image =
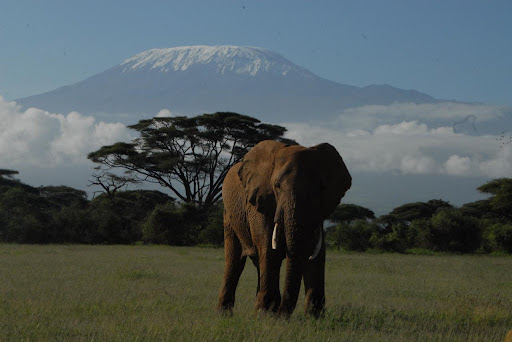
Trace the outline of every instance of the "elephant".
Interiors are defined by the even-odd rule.
[[[289,317],[295,309],[303,278],[305,289],[305,313],[318,316],[323,312],[325,304],[324,284],[325,272],[325,246],[323,222],[335,208],[351,186],[352,178],[337,150],[330,144],[324,143],[308,148],[298,145],[289,145],[278,141],[266,140],[257,144],[236,164],[231,167],[223,181],[225,265],[223,284],[220,291],[217,309],[223,313],[232,314],[237,284],[245,265],[246,257],[250,257],[257,269],[258,279],[255,310],[274,313],[279,316]],[[279,282],[281,263],[286,258],[286,269],[283,295],[281,296]]]

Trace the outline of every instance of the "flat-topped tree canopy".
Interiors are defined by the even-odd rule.
[[[213,114],[204,114],[193,117],[180,116],[176,117],[158,117],[141,121],[128,127],[139,133],[139,137],[129,143],[119,142],[108,146],[104,146],[88,155],[89,159],[111,169],[123,169],[125,173],[142,181],[156,183],[169,189],[183,202],[196,204],[202,207],[209,207],[221,198],[221,189],[224,178],[230,168],[246,154],[248,150],[262,140],[276,140],[295,145],[295,141],[284,138],[286,127],[262,123],[257,118],[230,112],[218,112]]]

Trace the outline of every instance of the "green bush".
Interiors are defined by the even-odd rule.
[[[497,222],[488,225],[484,228],[483,235],[483,243],[482,243],[484,252],[490,253],[491,252],[512,253],[512,223]]]
[[[329,232],[330,236],[329,239],[335,243],[340,249],[340,247],[346,250],[357,251],[364,251],[370,248],[370,238],[377,228],[374,224],[365,220],[356,220],[349,224],[344,223],[337,226]]]
[[[85,243],[90,244],[94,242],[95,235],[94,226],[88,211],[85,209],[75,206],[66,206],[51,212],[51,217],[52,223],[50,229],[50,241],[53,243]]]
[[[412,247],[421,249],[434,250],[434,241],[432,224],[431,220],[427,218],[422,219],[414,220],[409,227],[412,238]]]
[[[173,199],[167,195],[157,191],[141,190],[135,191],[121,191],[112,196],[105,194],[100,195],[90,202],[89,207],[89,211],[94,231],[92,235],[94,242],[115,244],[116,243],[134,243],[143,239],[142,224],[153,211],[157,205],[165,203]]]
[[[48,230],[50,226],[50,218],[47,213],[49,206],[48,202],[29,189],[19,186],[6,189],[0,194],[0,212],[2,212],[2,219],[3,223],[0,227],[0,237],[1,241],[23,243],[45,243],[49,241]]]
[[[410,229],[408,225],[402,222],[391,225],[391,231],[387,231],[383,230],[374,231],[370,239],[371,246],[374,248],[383,250],[387,251],[398,252],[402,253],[412,246],[411,240],[412,240]]]
[[[94,243],[105,243],[109,244],[122,243],[126,243],[125,237],[127,237],[129,229],[129,223],[117,211],[113,203],[106,201],[96,204],[90,207],[89,213],[92,223],[92,237]]]
[[[148,217],[143,224],[142,229],[142,238],[145,243],[166,244],[180,246],[190,245],[197,242],[197,234],[199,230],[198,223],[200,219],[196,208],[192,205],[183,205],[179,206],[171,202],[162,205],[158,205]]]
[[[199,241],[204,244],[208,244],[212,245],[219,246],[223,245],[224,239],[224,234],[223,215],[224,209],[221,201],[220,203],[211,208],[207,216],[205,227],[201,231],[199,235]]]
[[[480,226],[477,219],[473,217],[464,216],[461,212],[455,209],[447,209],[438,211],[431,219],[432,241],[435,249],[440,251],[457,252],[467,253],[476,251],[480,247],[482,239]]]

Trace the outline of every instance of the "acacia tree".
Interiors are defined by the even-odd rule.
[[[131,176],[140,181],[155,183],[167,188],[183,202],[196,204],[202,208],[207,209],[220,199],[222,183],[230,167],[240,160],[248,150],[260,141],[267,139],[279,140],[291,144],[296,142],[283,138],[286,128],[280,126],[261,123],[258,119],[247,116],[228,112],[219,112],[212,114],[205,114],[193,117],[170,117],[142,120],[138,123],[128,127],[139,132],[140,136],[130,143],[120,142],[107,146],[89,154],[88,158],[108,169],[123,169],[126,176]]]
[[[402,223],[409,225],[412,221],[422,219],[430,219],[439,209],[448,208],[453,208],[453,206],[448,202],[438,199],[434,199],[426,202],[417,202],[404,204],[392,210],[389,214],[381,216],[378,220],[379,223],[390,229],[393,224]]]
[[[0,178],[3,177],[7,178],[8,179],[14,179],[14,175],[17,175],[19,172],[15,170],[5,169],[0,169]]]
[[[480,192],[492,195],[488,200],[490,205],[491,210],[497,215],[508,219],[512,219],[512,178],[501,178],[492,180],[485,184],[477,188]]]
[[[348,204],[340,203],[331,214],[328,219],[336,223],[345,223],[347,224],[353,221],[357,220],[361,220],[374,219],[375,217],[374,212],[367,208],[358,205],[352,204]]]

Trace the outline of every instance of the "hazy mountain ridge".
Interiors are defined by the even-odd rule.
[[[374,104],[389,104],[398,102],[421,103],[438,102],[430,96],[413,90],[403,90],[387,85],[372,85],[364,87],[351,86],[324,79],[268,50],[259,48],[226,46],[196,46],[165,49],[154,49],[142,52],[109,69],[74,84],[62,87],[49,92],[15,100],[24,107],[35,107],[54,112],[64,113],[72,111],[98,116],[105,120],[132,123],[143,117],[155,116],[164,107],[176,113],[189,115],[226,110],[247,114],[268,122],[305,121],[313,119],[330,118],[348,108]]]

